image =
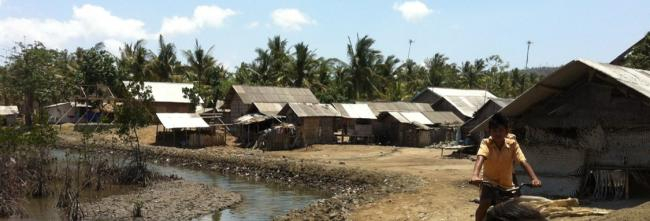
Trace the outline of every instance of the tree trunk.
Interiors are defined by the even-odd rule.
[[[31,127],[33,124],[33,115],[34,109],[33,105],[34,101],[34,96],[32,91],[28,91],[26,94],[26,97],[24,106],[25,124],[29,127]]]

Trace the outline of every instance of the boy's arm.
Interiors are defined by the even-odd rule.
[[[516,145],[516,157],[517,159],[524,168],[531,180],[531,184],[535,187],[539,187],[542,185],[541,182],[534,171],[531,165],[527,162],[522,150],[521,149],[518,143]]]
[[[477,156],[477,162],[476,160],[475,164],[471,180],[470,179],[470,183],[472,183],[476,184],[481,182],[482,180],[480,176],[480,172],[482,168],[485,158],[484,156],[480,155]]]
[[[531,179],[531,182],[534,187],[539,187],[543,184],[541,182],[535,173],[532,167],[528,162],[524,161],[522,161],[521,164],[524,168],[527,173]]]

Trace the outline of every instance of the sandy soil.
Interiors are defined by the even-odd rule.
[[[241,196],[238,194],[224,191],[216,187],[192,183],[180,180],[176,181],[160,182],[144,189],[127,194],[121,195],[113,195],[91,203],[83,203],[82,207],[86,214],[86,218],[90,220],[132,220],[132,211],[135,202],[143,202],[142,212],[144,220],[187,220],[212,213],[241,201]]]

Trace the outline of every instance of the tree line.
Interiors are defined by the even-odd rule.
[[[178,50],[174,44],[159,36],[157,49],[150,50],[145,47],[145,39],[123,44],[118,56],[111,54],[101,42],[90,48],[78,48],[73,51],[51,49],[39,42],[29,43],[17,43],[13,48],[4,65],[0,66],[0,98],[6,104],[22,104],[22,108],[35,111],[34,107],[67,101],[80,92],[74,88],[83,85],[107,85],[117,96],[128,96],[121,81],[127,80],[134,81],[182,82],[193,83],[195,87],[184,89],[185,95],[194,102],[205,101],[205,106],[212,107],[218,99],[223,99],[228,88],[234,84],[242,84],[266,86],[305,87],[310,88],[322,102],[350,102],[362,100],[379,100],[388,101],[407,100],[426,87],[441,87],[489,90],[499,97],[515,97],[540,80],[540,75],[523,70],[512,69],[497,55],[466,61],[458,64],[451,62],[444,54],[436,53],[419,63],[410,59],[403,61],[393,55],[386,55],[374,46],[375,40],[368,36],[349,38],[347,45],[347,60],[318,56],[316,51],[303,42],[290,46],[287,40],[279,36],[269,38],[266,47],[254,50],[256,56],[252,61],[243,62],[229,71],[214,57],[214,47],[204,47],[196,39],[194,49]]]

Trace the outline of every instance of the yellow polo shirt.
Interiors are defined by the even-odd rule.
[[[513,135],[509,135],[505,140],[505,145],[499,149],[493,141],[491,137],[483,140],[480,145],[477,155],[484,156],[486,159],[483,166],[483,179],[490,182],[497,184],[505,188],[509,188],[513,187],[512,175],[515,162],[521,163],[527,161],[517,142]]]

